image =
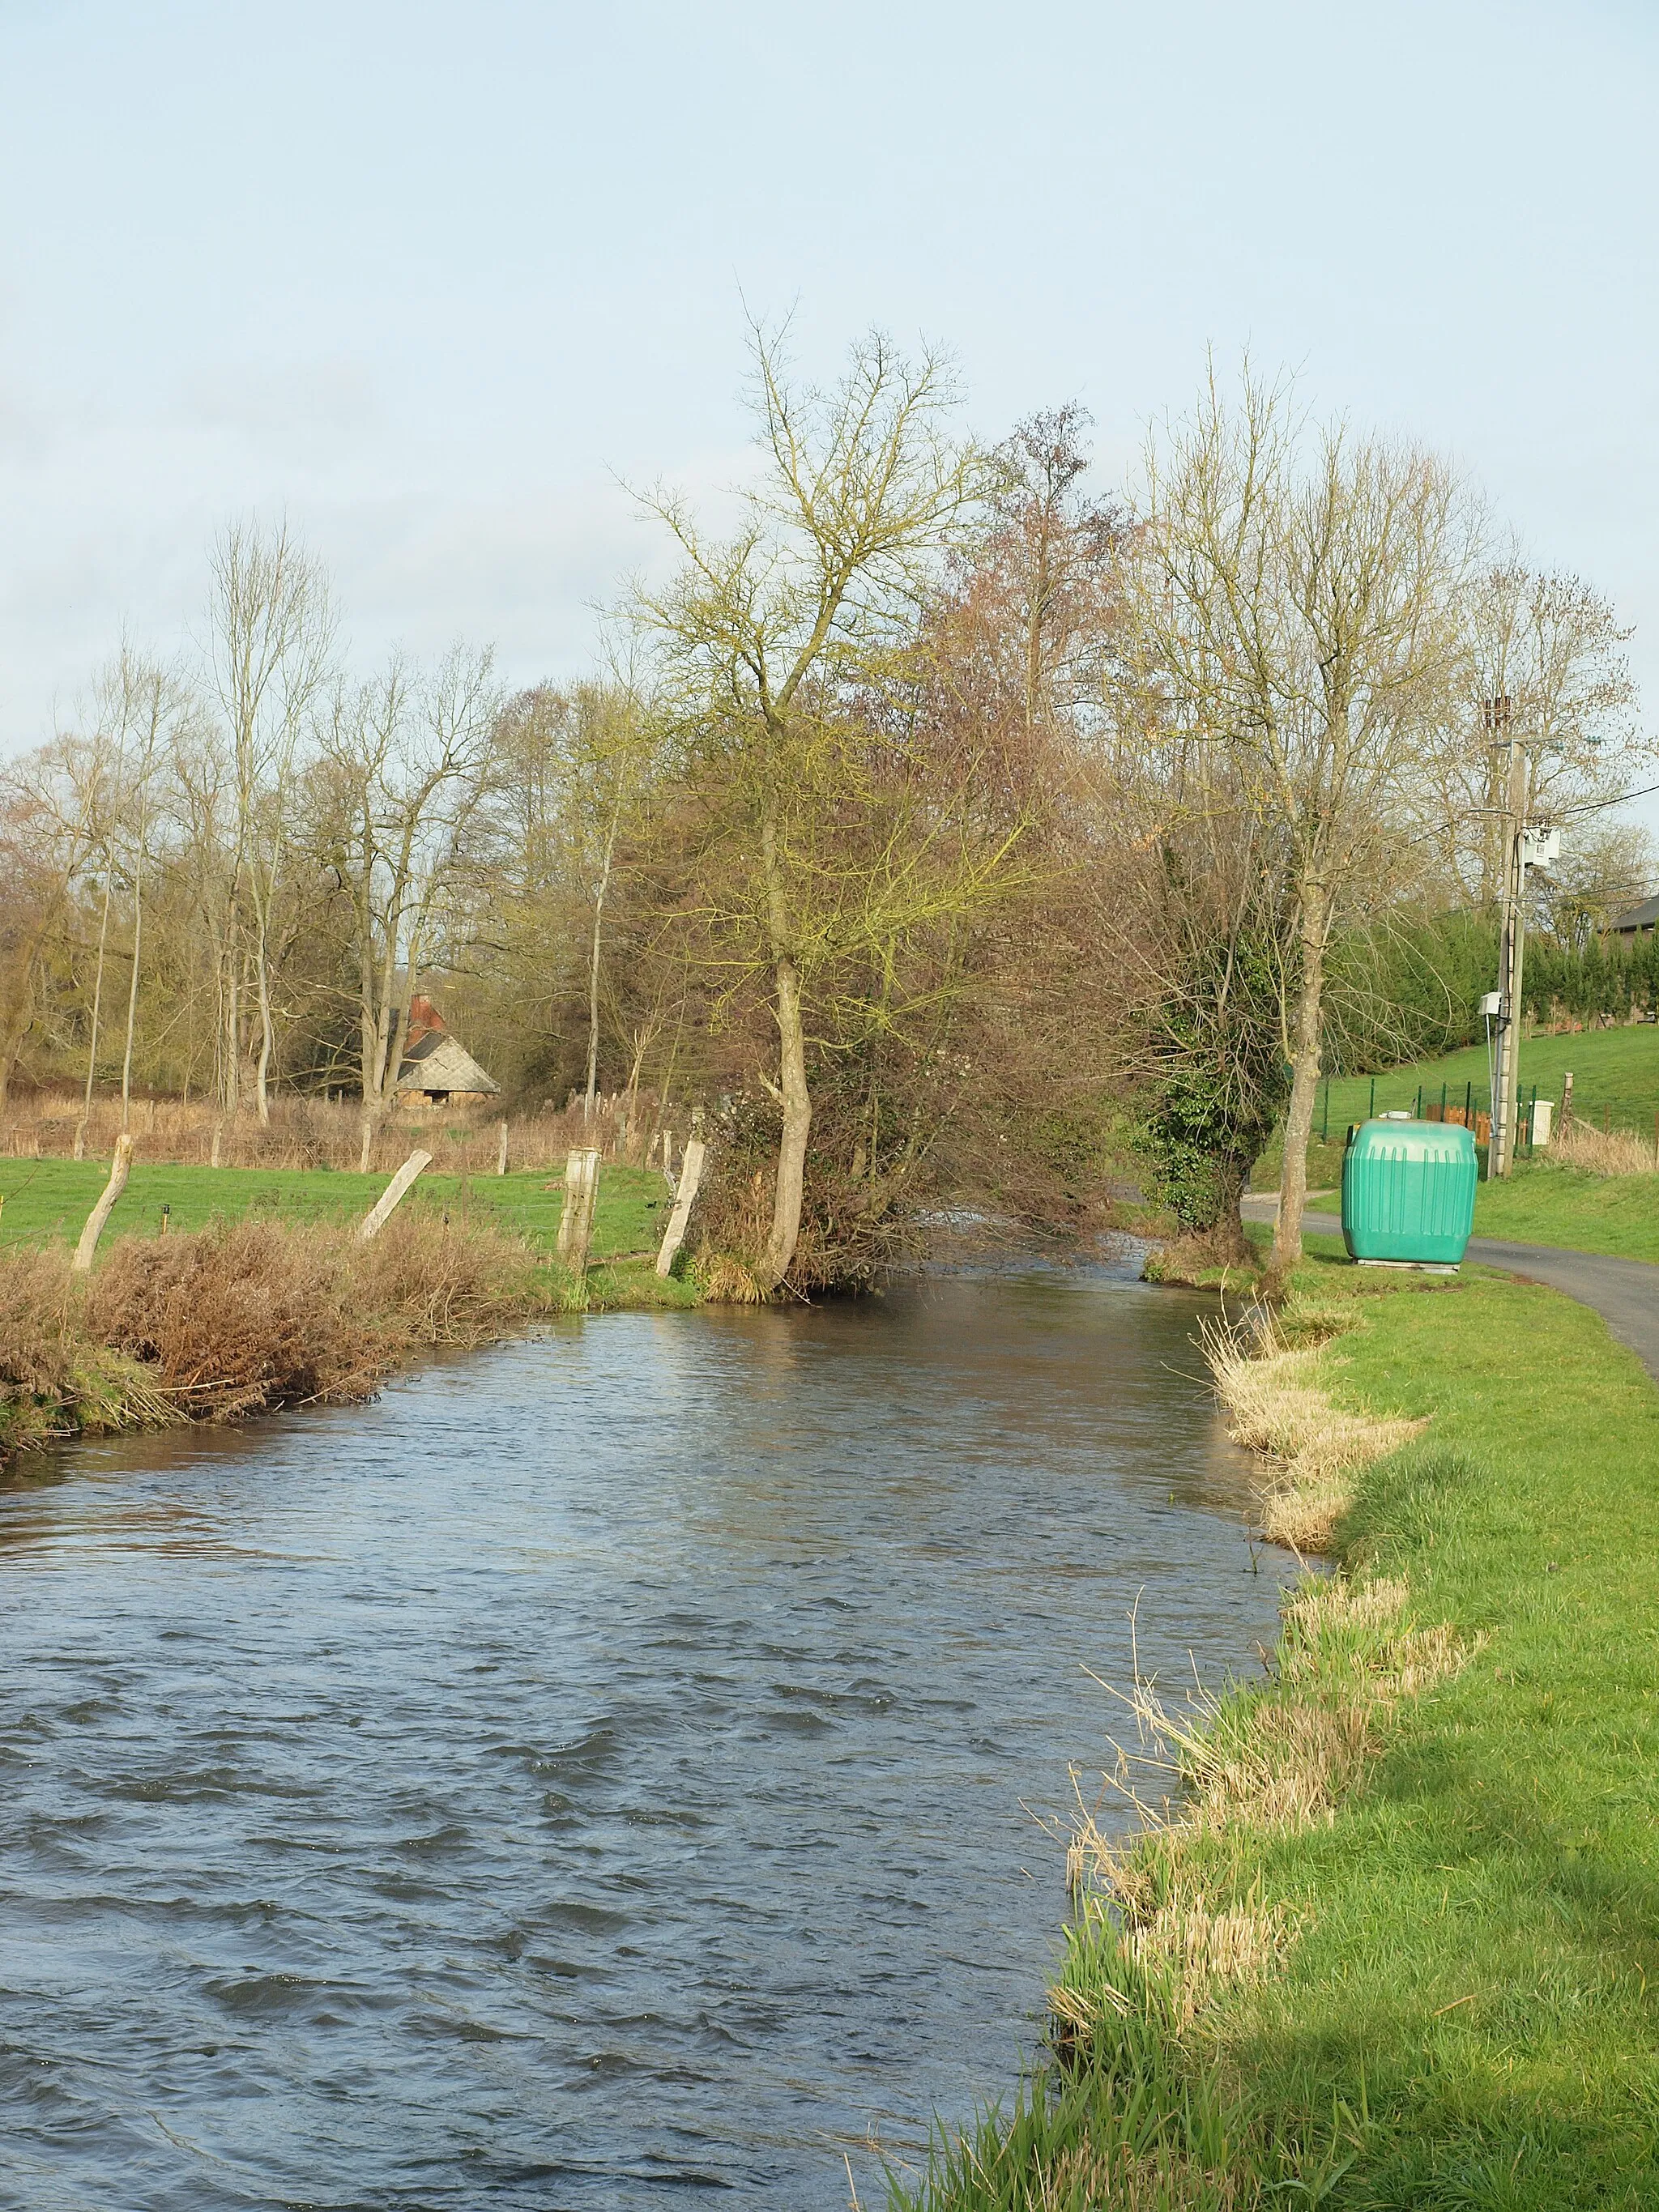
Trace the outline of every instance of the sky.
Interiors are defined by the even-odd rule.
[[[1659,724],[1659,9],[1648,0],[1356,7],[1340,0],[1012,6],[842,0],[835,7],[289,0],[280,9],[168,0],[0,0],[0,753],[40,744],[121,635],[166,653],[202,635],[207,546],[229,520],[285,516],[333,571],[354,661],[491,641],[513,684],[581,672],[623,575],[665,558],[629,488],[665,479],[712,501],[750,466],[743,395],[745,317],[789,314],[800,370],[826,379],[867,327],[947,347],[960,365],[966,425],[992,439],[1032,410],[1076,398],[1092,410],[1101,487],[1127,480],[1150,422],[1190,403],[1207,358],[1294,370],[1310,404],[1433,444],[1481,483],[1539,562],[1588,576],[1636,627],[1634,661]]]

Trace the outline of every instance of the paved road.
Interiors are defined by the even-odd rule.
[[[1659,1382],[1659,1266],[1628,1260],[1512,1242],[1476,1237],[1470,1240],[1466,1256],[1470,1261],[1493,1267],[1556,1289],[1600,1313],[1614,1335],[1632,1349],[1655,1379]],[[1304,1215],[1304,1228],[1308,1234],[1340,1236],[1340,1215],[1310,1211]],[[1246,1199],[1243,1209],[1247,1218],[1271,1221],[1278,1210],[1275,1195]]]

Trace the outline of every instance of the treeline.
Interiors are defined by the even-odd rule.
[[[1281,1261],[1300,1221],[1300,1158],[1321,1068],[1380,1063],[1463,1036],[1492,979],[1503,776],[1480,702],[1506,696],[1524,742],[1529,814],[1568,826],[1569,864],[1534,890],[1563,975],[1591,976],[1607,913],[1647,888],[1630,832],[1595,830],[1640,750],[1621,633],[1604,599],[1493,544],[1481,506],[1432,454],[1304,420],[1283,387],[1215,388],[1152,442],[1133,493],[1091,495],[1081,411],[1036,415],[994,448],[961,434],[947,369],[872,337],[829,390],[796,383],[779,339],[755,337],[756,471],[722,535],[668,494],[648,501],[680,557],[665,585],[634,590],[613,611],[606,665],[586,682],[506,696],[483,650],[350,671],[326,575],[284,531],[229,530],[213,550],[206,651],[164,666],[125,648],[93,685],[75,726],[9,774],[0,850],[0,1089],[21,1082],[210,1097],[221,1115],[264,1116],[276,1091],[349,1092],[369,1135],[391,1111],[410,997],[428,992],[519,1106],[623,1091],[701,1105],[719,1158],[702,1232],[757,1294],[861,1279],[941,1203],[1069,1224],[1097,1213],[1114,1175],[1137,1181],[1220,1247],[1237,1241],[1239,1191],[1277,1119],[1289,1116]],[[1534,945],[1533,990],[1555,955]]]

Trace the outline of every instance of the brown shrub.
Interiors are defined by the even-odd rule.
[[[163,1239],[123,1238],[95,1278],[87,1300],[87,1325],[100,1341],[148,1367],[160,1391],[189,1418],[222,1420],[276,1406],[366,1395],[389,1364],[390,1351],[380,1331],[349,1295],[340,1238],[326,1231],[295,1230],[268,1221],[246,1220]]]
[[[531,1288],[534,1261],[526,1245],[497,1228],[470,1221],[446,1222],[428,1210],[396,1213],[372,1243],[350,1246],[349,1270],[361,1304],[381,1316],[388,1331],[407,1345],[477,1346],[500,1335],[538,1301]]]
[[[17,1395],[63,1398],[71,1388],[74,1340],[68,1257],[60,1252],[13,1246],[0,1253],[0,1382]]]

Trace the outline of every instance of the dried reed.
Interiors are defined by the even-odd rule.
[[[1579,1120],[1557,1127],[1547,1156],[1559,1164],[1577,1168],[1601,1176],[1653,1176],[1659,1171],[1659,1158],[1652,1144],[1628,1130],[1602,1130]]]
[[[1319,1345],[1286,1342],[1282,1324],[1264,1319],[1252,1334],[1226,1322],[1206,1323],[1201,1332],[1203,1348],[1237,1440],[1267,1458],[1269,1471],[1258,1489],[1263,1535],[1304,1554],[1329,1549],[1338,1522],[1352,1501],[1354,1476],[1360,1469],[1420,1433],[1422,1422],[1351,1413],[1334,1406],[1314,1378]]]
[[[209,1101],[135,1100],[130,1121],[144,1160],[210,1165],[217,1137],[219,1164],[228,1167],[356,1170],[360,1164],[363,1120],[360,1104],[315,1097],[280,1096],[271,1102],[270,1122],[262,1125],[251,1112],[227,1118]],[[580,1105],[510,1118],[509,1166],[543,1172],[561,1167],[572,1145],[592,1143],[608,1158],[642,1164],[657,1132],[666,1121],[684,1134],[690,1112],[662,1106],[653,1094],[642,1093],[630,1105],[625,1094],[600,1102],[593,1117],[585,1120]],[[501,1112],[494,1107],[434,1109],[403,1107],[380,1124],[374,1135],[369,1166],[380,1172],[397,1165],[416,1141],[434,1153],[440,1171],[481,1176],[495,1173]],[[68,1157],[72,1153],[83,1105],[79,1095],[44,1091],[12,1097],[0,1135],[0,1152],[13,1157]],[[95,1097],[83,1138],[88,1158],[107,1157],[122,1123],[119,1098]]]

